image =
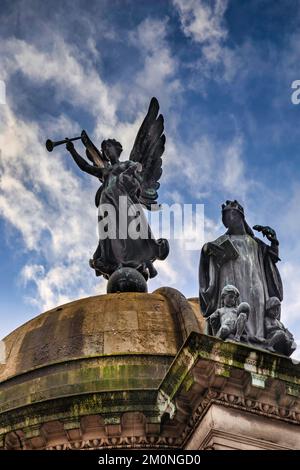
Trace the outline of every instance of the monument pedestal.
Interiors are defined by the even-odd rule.
[[[212,337],[192,333],[181,352],[186,359],[178,357],[178,362],[190,361],[190,366],[182,385],[176,394],[175,402],[177,407],[176,420],[182,420],[184,413],[188,413],[189,420],[182,432],[182,441],[181,446],[187,449],[242,450],[275,450],[300,449],[300,365],[294,363],[291,359],[259,350],[255,350],[237,343],[224,342]]]

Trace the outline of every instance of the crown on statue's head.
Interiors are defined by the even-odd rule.
[[[222,204],[222,212],[226,211],[227,210],[235,210],[239,211],[244,217],[244,211],[243,207],[239,204],[237,200],[232,201],[228,200],[227,199],[226,204]]]

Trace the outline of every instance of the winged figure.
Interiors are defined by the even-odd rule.
[[[124,267],[131,267],[142,273],[146,280],[150,277],[154,277],[157,273],[152,263],[157,259],[165,259],[169,252],[169,245],[166,239],[155,240],[142,208],[152,209],[153,205],[157,206],[159,182],[162,172],[162,157],[165,147],[164,122],[163,117],[159,112],[159,104],[156,98],[152,98],[147,114],[138,132],[128,161],[119,161],[122,150],[122,145],[114,139],[103,140],[100,151],[89,138],[86,132],[82,130],[81,139],[86,148],[86,155],[91,164],[79,155],[72,142],[68,139],[66,147],[81,170],[98,178],[101,184],[96,194],[95,203],[98,208],[99,240],[98,246],[90,262],[90,266],[94,269],[97,275],[103,275],[107,280],[115,270]],[[130,236],[130,229],[133,226],[140,231],[141,236]],[[124,219],[126,225],[124,234]]]

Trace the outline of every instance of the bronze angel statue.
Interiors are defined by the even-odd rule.
[[[99,210],[98,223],[106,219],[106,225],[109,231],[109,225],[117,224],[116,231],[116,236],[106,236],[102,232],[99,236],[98,246],[90,262],[90,266],[94,269],[97,276],[104,276],[107,280],[117,270],[124,267],[133,268],[141,273],[146,280],[150,277],[154,277],[157,273],[153,265],[155,259],[163,260],[168,256],[169,246],[167,239],[155,239],[149,226],[142,208],[146,208],[150,210],[153,204],[157,205],[159,182],[162,172],[162,157],[165,146],[164,123],[163,116],[159,112],[159,104],[156,98],[152,98],[147,114],[138,132],[128,161],[119,161],[122,150],[122,145],[114,139],[103,140],[100,150],[95,146],[84,131],[82,130],[81,139],[86,148],[86,155],[91,164],[79,155],[70,139],[65,140],[67,149],[80,169],[89,174],[98,178],[101,184],[96,194],[95,203]],[[127,226],[138,218],[138,225],[143,225],[147,233],[142,236],[133,238],[129,236],[128,232],[120,234],[120,219],[123,215],[124,209],[128,211],[127,218]],[[110,211],[105,209],[112,207],[116,216],[114,220],[110,220]],[[140,211],[131,211],[132,205],[141,207]],[[124,203],[124,197],[126,206],[121,207],[120,200]]]

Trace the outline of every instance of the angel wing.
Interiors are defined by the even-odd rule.
[[[142,163],[142,174],[141,193],[139,199],[141,204],[145,205],[149,209],[151,209],[151,204],[156,204],[158,196],[159,182],[162,172],[162,155],[164,151],[166,139],[164,133],[164,120],[161,114],[158,117],[159,107],[158,101],[154,96],[151,100],[147,114],[137,134],[130,156],[131,161]]]
[[[88,159],[92,162],[94,166],[101,168],[107,167],[107,161],[105,157],[100,150],[97,149],[97,148],[90,139],[87,134],[85,130],[83,130],[81,134],[81,140],[84,145],[86,148],[86,155]]]

